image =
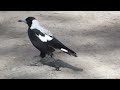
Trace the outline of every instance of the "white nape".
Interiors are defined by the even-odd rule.
[[[40,30],[41,28],[38,21],[37,20],[33,20],[32,23],[32,24],[30,28],[31,29],[36,29]]]
[[[43,27],[41,26],[40,25],[38,21],[37,20],[33,20],[32,23],[31,27],[30,28],[31,30],[34,29],[40,30],[43,34],[46,34],[52,36],[54,35],[49,31]]]

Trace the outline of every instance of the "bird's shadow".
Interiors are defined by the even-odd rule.
[[[39,61],[39,62],[32,64],[30,65],[35,66],[40,66],[41,64],[51,66],[49,67],[54,67],[57,71],[61,71],[60,68],[66,68],[71,69],[75,71],[83,71],[83,69],[79,68],[76,67],[67,63],[62,60],[49,57],[46,57],[40,60]]]

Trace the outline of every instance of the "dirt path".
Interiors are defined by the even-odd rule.
[[[106,11],[104,12],[100,11],[86,12],[88,11],[74,12],[70,11],[70,12],[45,11],[34,12],[28,11],[12,11],[14,12],[8,11],[0,11],[0,78],[3,79],[58,79],[93,79],[100,78],[98,79],[111,78],[120,78],[120,23],[120,12],[111,12]],[[32,45],[27,35],[27,25],[20,23],[16,22],[20,19],[24,19],[29,16],[34,16],[40,21],[41,25],[42,25],[48,29],[62,42],[66,45],[73,50],[77,52],[78,56],[77,58],[70,56],[66,54],[57,52],[55,53],[55,57],[61,59],[65,63],[66,63],[75,67],[85,69],[82,72],[73,70],[69,68],[61,68],[61,71],[55,71],[53,67],[50,67],[46,65],[36,66],[30,66],[30,64],[39,60],[39,58],[34,58],[34,56],[39,55],[39,53]]]

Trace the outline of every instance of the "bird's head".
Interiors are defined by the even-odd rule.
[[[22,22],[26,23],[30,28],[34,19],[35,20],[37,19],[33,17],[29,17],[24,20],[18,20],[18,22]]]

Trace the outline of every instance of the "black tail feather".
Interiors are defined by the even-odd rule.
[[[66,49],[69,51],[67,53],[70,55],[72,55],[76,57],[78,57],[76,53],[73,51],[69,49]]]
[[[49,46],[54,47],[52,48],[60,49],[61,51],[61,48],[63,52],[68,53],[66,54],[72,55],[76,57],[77,57],[77,54],[73,51],[67,47],[59,41],[54,37],[52,41],[50,43],[49,41]],[[66,50],[67,50],[67,51],[66,52]]]
[[[62,51],[68,54],[73,56],[78,57],[76,53],[72,50],[66,47],[63,48],[69,52]]]

